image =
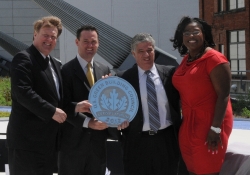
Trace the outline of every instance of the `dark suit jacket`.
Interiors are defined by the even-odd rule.
[[[136,64],[131,68],[123,72],[117,73],[117,77],[118,76],[128,81],[134,88],[137,93],[139,102],[139,106],[138,111],[134,119],[130,123],[129,127],[123,130],[122,131],[122,136],[121,138],[123,150],[123,159],[125,164],[129,164],[128,160],[134,159],[137,155],[138,150],[137,145],[140,145],[141,135],[142,130],[143,126],[143,113],[141,101],[140,90],[137,65]],[[180,153],[178,146],[178,131],[181,123],[181,119],[179,101],[179,94],[172,84],[172,75],[174,72],[175,68],[171,66],[158,65],[156,64],[156,68],[158,72],[164,86],[169,103],[171,117],[175,131],[175,136],[173,142],[176,146],[175,147],[176,152],[174,153],[177,161],[181,161]],[[131,166],[133,165],[128,165]]]
[[[61,151],[85,151],[84,147],[89,145],[89,139],[87,137],[88,134],[91,133],[91,137],[95,138],[95,145],[100,145],[104,149],[105,149],[105,142],[107,138],[107,129],[100,131],[90,129],[83,128],[83,124],[86,116],[92,117],[93,116],[85,112],[84,114],[80,113],[75,114],[75,107],[78,102],[88,99],[89,91],[89,84],[86,76],[76,57],[74,59],[65,64],[62,69],[63,82],[65,98],[64,97],[65,110],[67,114],[67,121],[63,125],[62,130]],[[109,67],[95,61],[93,63],[93,69],[94,77],[95,81],[101,79],[103,75],[108,75],[110,72]],[[104,152],[101,154],[105,154],[105,151]],[[101,152],[104,150],[99,150]]]
[[[159,65],[155,64],[164,87],[166,92],[167,97],[169,102],[171,118],[176,132],[176,137],[177,139],[177,135],[181,122],[180,105],[179,100],[180,100],[178,91],[176,90],[172,84],[172,73],[173,75],[175,69],[173,66],[169,66]],[[137,64],[136,63],[133,67],[123,72],[118,72],[117,75],[118,76],[128,81],[134,88],[137,93],[139,101],[139,106],[138,111],[135,117],[130,123],[129,127],[124,130],[123,133],[124,136],[134,137],[139,136],[142,130],[143,126],[143,114],[141,100],[139,83],[138,72]]]
[[[60,70],[61,63],[56,59],[51,57],[51,62],[57,74],[60,85],[60,91],[61,97],[59,101],[55,85],[50,68],[38,50],[32,45],[29,48],[15,55],[12,61],[11,68],[11,87],[12,109],[7,130],[7,147],[39,152],[43,152],[50,149],[54,149],[56,145],[59,128],[59,123],[58,123],[52,119],[53,116],[57,107],[62,108],[62,80]]]

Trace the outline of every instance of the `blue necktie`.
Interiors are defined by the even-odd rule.
[[[150,78],[151,72],[150,70],[147,71],[145,71],[145,72],[147,76],[146,82],[147,92],[148,107],[149,113],[149,117],[150,127],[153,131],[157,132],[157,131],[160,127],[160,121],[159,116],[158,105],[156,93],[155,86],[153,81],[151,77]]]

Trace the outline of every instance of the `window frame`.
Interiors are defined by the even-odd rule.
[[[246,67],[245,65],[244,70],[241,69],[240,62],[244,60],[245,63],[244,63],[246,66],[246,32],[243,28],[242,30],[236,30],[228,31],[228,57],[230,61],[230,66],[232,70],[232,75],[237,76],[237,75],[246,75],[246,72],[242,72],[242,74],[241,73],[241,71],[246,71]],[[244,44],[244,52],[245,58],[239,58],[239,49],[240,51],[239,45],[242,45],[240,44]],[[230,49],[232,45],[236,45],[236,58],[231,58],[231,49]],[[236,32],[236,42],[231,42],[232,32]],[[239,33],[241,32],[244,31],[244,41],[239,41],[240,36]],[[233,64],[232,61],[237,63],[236,67],[235,65],[236,69],[237,70],[232,69]]]
[[[225,50],[224,46],[225,48],[224,44],[219,44],[219,52],[221,52],[224,56],[225,54]]]
[[[234,1],[235,1],[236,7],[232,9],[230,9],[230,2],[231,0],[227,0],[227,10],[230,11],[241,9],[244,9],[245,7],[245,0],[243,0],[244,4],[244,6],[242,7],[238,7],[239,5],[239,1],[241,0],[232,0]]]
[[[218,11],[219,13],[224,11],[224,7],[223,9],[224,5],[223,3],[225,3],[223,1],[225,0],[218,0]]]

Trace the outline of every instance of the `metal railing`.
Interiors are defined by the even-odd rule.
[[[231,71],[232,78],[231,83],[231,87],[230,92],[231,96],[246,95],[250,93],[250,79],[247,79],[247,73],[250,73],[250,70],[247,70],[243,71]]]

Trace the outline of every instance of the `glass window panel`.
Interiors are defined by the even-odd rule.
[[[242,8],[246,6],[245,5],[244,0],[238,0],[238,8]]]
[[[246,31],[242,30],[240,31],[234,31],[230,32],[230,40],[229,49],[229,53],[231,64],[231,70],[234,71],[246,71],[246,57],[245,32]],[[244,75],[246,74],[245,72]]]
[[[240,42],[244,42],[245,40],[245,30],[240,31],[237,33],[239,33],[239,37],[238,41]]]
[[[230,59],[238,58],[237,57],[237,45],[235,44],[231,44],[230,47]]]
[[[232,31],[234,32],[230,32],[230,42],[232,43],[233,42],[237,42],[237,31]]]
[[[237,60],[231,60],[231,71],[238,71]],[[237,72],[232,72],[235,74],[237,74]]]
[[[246,71],[246,65],[245,62],[246,64],[245,60],[239,60],[239,70],[242,71]],[[242,72],[243,75],[247,74],[245,73],[247,72]]]
[[[236,0],[230,0],[229,5],[229,10],[236,9]]]
[[[241,59],[239,58],[243,59],[241,58],[245,59],[246,57],[245,44],[238,44],[238,58]]]

